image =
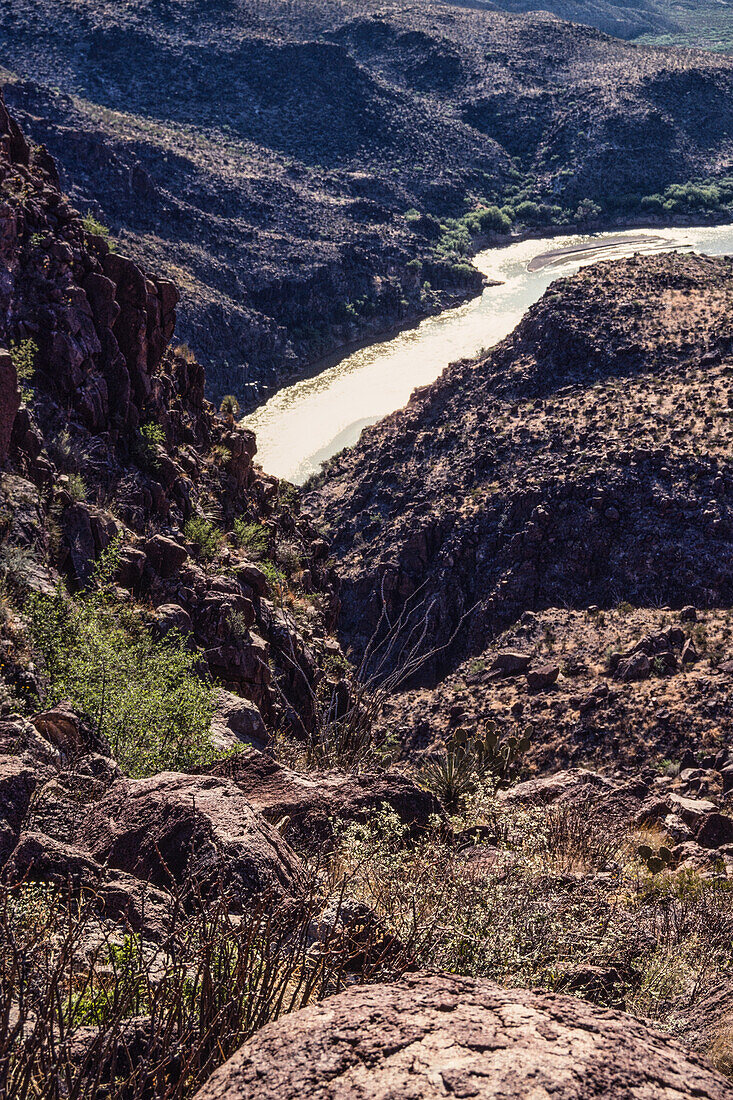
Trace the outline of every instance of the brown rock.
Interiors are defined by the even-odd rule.
[[[695,835],[695,839],[700,846],[711,849],[718,848],[724,845],[733,843],[733,820],[724,814],[713,812],[705,816]]]
[[[0,349],[0,462],[4,462],[8,455],[14,422],[20,406],[20,394],[18,388],[16,370],[10,353],[4,349]]]
[[[145,543],[145,551],[152,567],[162,578],[169,578],[179,570],[188,557],[186,549],[174,540],[158,533]]]
[[[497,655],[491,665],[491,671],[497,671],[504,675],[511,675],[523,672],[527,669],[531,661],[531,655],[527,655],[511,651],[505,651]]]
[[[645,679],[649,677],[651,670],[651,664],[648,656],[642,652],[637,652],[631,656],[619,661],[615,671],[615,678],[624,682],[630,682]]]
[[[560,670],[558,665],[545,665],[526,671],[526,678],[529,690],[533,692],[545,690],[554,685],[558,678]]]
[[[357,987],[265,1026],[196,1093],[196,1100],[421,1100],[442,1100],[447,1096],[493,1100],[525,1100],[548,1097],[563,1100],[733,1100],[733,1086],[701,1057],[686,1050],[681,1044],[632,1017],[565,996],[499,988],[487,980],[446,975],[413,974],[398,983]]]
[[[541,805],[559,801],[566,802],[610,792],[614,789],[609,780],[591,771],[570,769],[547,776],[522,782],[500,793],[502,801],[512,803]]]
[[[7,863],[4,874],[9,882],[32,881],[51,882],[61,885],[71,882],[77,885],[96,885],[101,879],[102,869],[88,854],[77,847],[39,832],[28,831],[21,833],[19,840]]]
[[[418,787],[404,776],[390,772],[374,775],[317,774],[305,776],[280,765],[269,756],[252,751],[238,754],[211,769],[214,773],[230,775],[251,806],[268,820],[282,822],[281,827],[286,838],[293,843],[308,846],[326,841],[332,836],[334,822],[366,821],[383,806],[391,808],[408,827],[425,828],[433,815],[444,816],[440,804],[434,796]]]
[[[211,724],[212,741],[218,747],[225,750],[239,747],[243,744],[248,744],[258,749],[264,748],[270,739],[259,709],[250,701],[223,689],[219,689],[215,696],[216,709]]]
[[[196,883],[202,891],[211,890],[220,881],[237,906],[258,893],[270,892],[279,896],[296,893],[302,865],[280,834],[255,812],[240,789],[231,781],[217,777],[163,773],[149,779],[118,781],[101,801],[91,807],[81,830],[81,841],[96,860],[164,888],[173,883]]]

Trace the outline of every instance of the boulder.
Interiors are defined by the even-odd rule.
[[[500,797],[504,802],[520,804],[547,804],[560,801],[573,801],[579,798],[607,794],[613,791],[613,784],[601,775],[588,771],[570,769],[550,775],[522,782],[500,793]]]
[[[546,690],[555,684],[558,678],[560,670],[558,665],[545,665],[526,671],[526,677],[528,689],[532,692]]]
[[[0,720],[0,754],[22,755],[37,768],[44,769],[48,775],[61,766],[61,757],[58,751],[28,720],[17,715],[12,715],[5,719]]]
[[[181,568],[188,556],[186,549],[173,539],[157,533],[145,543],[145,552],[149,563],[158,575],[164,579],[172,576]]]
[[[32,881],[51,882],[61,886],[72,883],[76,886],[95,886],[102,878],[102,868],[85,852],[74,846],[39,832],[28,831],[22,833],[5,867],[4,876],[8,882]]]
[[[491,671],[500,673],[508,676],[523,672],[527,669],[531,661],[531,655],[527,655],[511,651],[498,653],[491,665]]]
[[[246,744],[262,750],[270,739],[259,709],[250,701],[223,689],[218,689],[215,694],[215,710],[211,725],[211,737],[213,745],[223,750],[233,749]]]
[[[80,831],[81,841],[95,860],[163,888],[176,884],[209,892],[221,884],[235,906],[243,905],[250,897],[265,893],[280,897],[296,893],[301,877],[301,863],[281,836],[254,810],[238,786],[231,781],[214,776],[163,773],[149,779],[116,781],[102,800],[91,806]]]
[[[687,825],[693,829],[699,828],[706,816],[716,810],[715,804],[709,800],[688,798],[672,792],[668,797],[668,801],[671,812],[678,814]]]
[[[34,715],[31,720],[33,725],[44,738],[58,749],[63,760],[74,759],[88,753],[100,753],[107,756],[111,754],[109,748],[103,737],[97,734],[79,718],[68,703],[62,702],[51,709]]]
[[[648,678],[651,672],[651,664],[648,656],[642,652],[637,652],[630,656],[619,661],[616,667],[615,674],[615,679],[625,682],[632,682]]]
[[[191,634],[193,629],[191,618],[188,612],[181,605],[174,603],[166,603],[158,606],[155,610],[156,625],[159,631],[164,634],[172,630],[176,630],[185,635]]]
[[[413,829],[425,828],[433,815],[445,817],[437,798],[395,771],[372,775],[349,775],[337,773],[302,775],[281,765],[265,754],[250,751],[241,753],[210,768],[211,773],[229,776],[246,797],[249,804],[269,821],[278,822],[283,835],[293,844],[309,847],[326,842],[332,837],[335,823],[361,822],[369,820],[383,806],[393,809],[402,823]]]
[[[711,812],[704,817],[694,837],[699,845],[709,849],[718,848],[724,845],[733,844],[733,820],[726,815],[716,812]]]
[[[630,1016],[562,995],[499,988],[488,980],[442,974],[430,975],[417,973],[392,984],[358,986],[264,1026],[196,1092],[196,1100],[409,1100],[438,1100],[449,1096],[495,1100],[673,1100],[733,1100],[733,1086],[701,1057],[686,1050],[679,1042]]]

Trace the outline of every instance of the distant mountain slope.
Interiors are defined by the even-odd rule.
[[[593,26],[608,34],[625,39],[632,39],[645,34],[657,35],[675,32],[680,29],[674,18],[670,3],[657,0],[633,0],[617,3],[606,0],[492,0],[494,8],[510,12],[527,12],[541,10],[550,12],[561,19]]]
[[[720,56],[641,49],[546,14],[519,15],[425,3],[245,0],[93,0],[0,0],[0,49],[10,74],[6,97],[34,140],[45,142],[60,162],[65,185],[81,211],[91,210],[123,238],[125,249],[151,269],[164,269],[184,291],[180,331],[211,363],[212,395],[232,390],[248,401],[336,347],[442,306],[480,284],[459,260],[469,246],[460,226],[441,253],[441,229],[432,218],[461,215],[479,202],[505,204],[516,225],[573,225],[580,202],[592,200],[582,217],[640,215],[640,197],[687,180],[725,174],[733,161],[733,62]]]

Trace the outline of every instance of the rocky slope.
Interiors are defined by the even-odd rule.
[[[351,670],[334,634],[340,587],[328,540],[291,489],[254,466],[255,440],[205,400],[203,368],[189,351],[172,349],[178,291],[90,233],[59,189],[54,162],[44,148],[31,145],[0,103],[0,1095],[41,1100],[150,1100],[231,1094],[407,1095],[440,1078],[465,1091],[496,1072],[511,1044],[513,1080],[547,1081],[560,1096],[659,1094],[729,1096],[731,1087],[699,1057],[618,1008],[673,1029],[730,1073],[733,834],[733,761],[721,732],[728,720],[725,520],[729,263],[681,257],[597,269],[551,292],[510,340],[478,364],[461,364],[337,462],[349,481],[332,480],[312,502],[338,518],[335,548],[345,564],[345,623],[358,640],[357,603],[381,571],[359,541],[378,532],[395,563],[383,590],[391,616],[420,580],[440,617],[396,633],[402,653],[450,635],[456,601],[485,596],[461,638],[430,669],[453,672],[437,692],[385,696],[395,684]],[[487,698],[504,738],[522,720],[535,724],[528,756],[512,763],[544,774],[507,787],[509,769],[449,768],[393,765],[398,731],[409,753],[461,733],[464,748],[483,731]],[[586,597],[612,567],[629,595],[659,584],[674,552],[664,583],[720,610],[545,610],[548,595]],[[663,541],[643,543],[642,493],[652,493]],[[350,518],[368,492],[396,512]],[[654,753],[679,753],[694,734],[696,752],[653,768]],[[484,590],[474,585],[482,537],[497,540],[481,566]],[[379,439],[395,468],[385,474],[370,457]],[[604,773],[555,766],[590,757]],[[507,992],[494,982],[578,995]],[[475,645],[489,649],[469,667],[456,664]],[[659,723],[645,746],[641,710]],[[495,532],[499,488],[510,509]],[[489,585],[509,593],[504,614]],[[562,471],[554,460],[573,431]],[[399,977],[425,967],[448,973]],[[683,737],[682,713],[697,709]]]
[[[542,0],[491,0],[491,5],[501,10],[512,12],[523,12],[540,10],[549,11],[560,19],[593,26],[610,35],[625,39],[633,39],[643,35],[659,35],[673,32],[679,29],[675,19],[674,5],[667,2],[655,0],[640,0],[632,4],[609,2],[605,0]]]
[[[165,272],[183,291],[181,334],[208,363],[211,394],[233,391],[248,405],[294,371],[350,340],[418,317],[478,288],[479,280],[439,249],[441,230],[432,217],[460,216],[479,203],[507,203],[517,231],[553,222],[575,224],[582,200],[595,201],[605,222],[639,216],[641,197],[693,179],[724,174],[730,156],[733,74],[728,58],[641,49],[538,13],[522,15],[436,4],[345,4],[195,3],[36,3],[6,0],[0,7],[0,41],[8,74],[7,96],[34,140],[45,142],[61,164],[64,184],[81,210],[91,210],[121,236],[123,247],[145,267]],[[710,214],[703,197],[693,211],[698,220]],[[431,217],[406,222],[411,208]],[[593,206],[580,215],[581,225],[598,213]],[[459,246],[467,252],[484,237]]]
[[[423,681],[433,684],[470,657],[487,709],[519,713],[549,704],[508,696],[501,684],[482,683],[500,647],[525,651],[536,665],[563,665],[567,673],[552,705],[559,742],[568,723],[582,730],[586,750],[597,720],[589,698],[617,670],[610,657],[676,623],[675,614],[630,613],[635,608],[698,606],[710,628],[706,667],[730,660],[727,622],[732,599],[730,561],[730,303],[733,290],[730,260],[674,255],[597,265],[553,286],[508,339],[480,360],[451,365],[435,384],[415,393],[406,408],[365,432],[358,446],[331,461],[324,484],[308,500],[328,525],[344,578],[342,632],[361,653],[385,605],[392,620],[404,609],[429,616],[431,644],[443,648],[422,668]],[[618,677],[630,681],[645,675],[662,649],[670,655],[647,705],[659,716],[660,739],[689,734],[692,741],[724,719],[727,675],[714,672],[717,719],[697,713],[692,727],[683,697],[696,690],[696,676],[677,678],[688,633],[649,654],[643,674]],[[606,723],[610,699],[622,705],[623,685],[615,686],[600,706]],[[634,724],[617,715],[632,750]],[[641,720],[641,740],[649,736],[649,713]]]

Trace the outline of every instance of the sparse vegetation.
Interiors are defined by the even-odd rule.
[[[218,554],[222,544],[223,536],[220,530],[209,520],[202,516],[193,516],[185,524],[184,531],[185,537],[194,544],[197,553],[204,562],[212,562]]]
[[[89,721],[97,734],[106,740],[122,768],[132,776],[150,775],[168,768],[184,770],[214,757],[208,734],[212,711],[212,688],[196,653],[181,634],[173,630],[158,642],[137,612],[117,604],[110,581],[115,567],[115,550],[108,553],[99,566],[96,585],[72,599],[60,588],[54,596],[30,595],[25,606],[28,637],[42,669],[44,704],[51,706],[65,699]]]

